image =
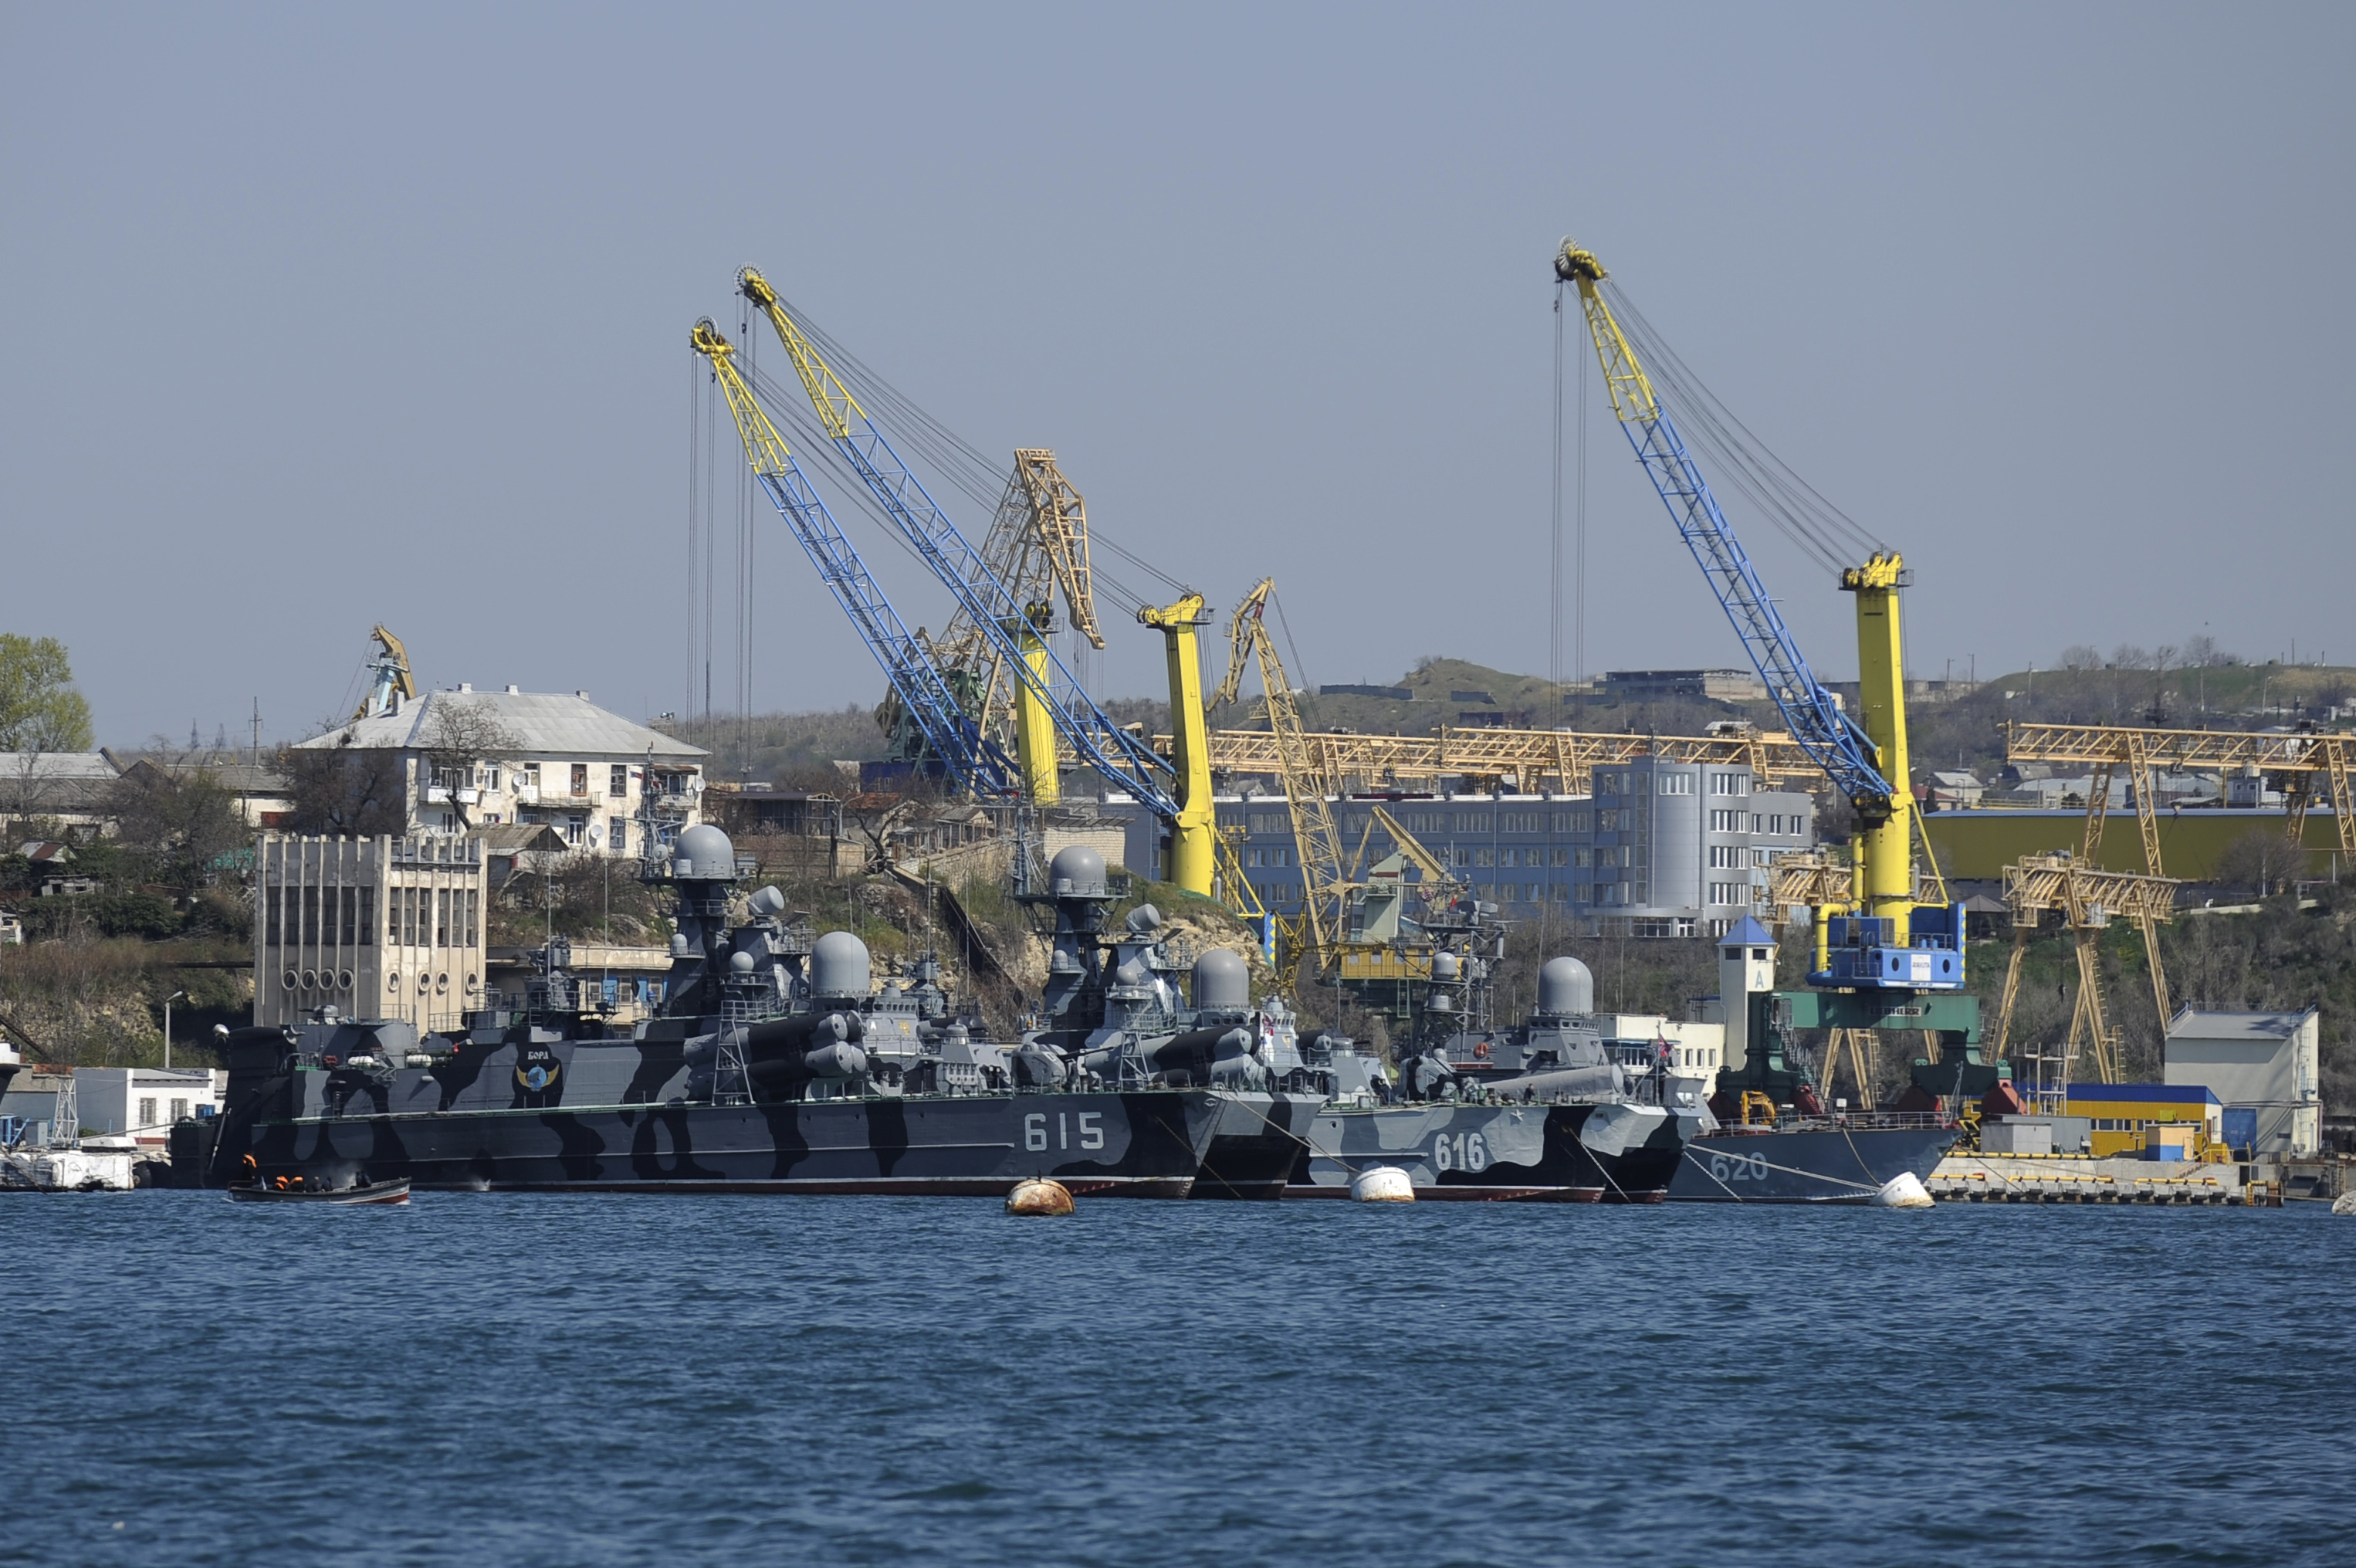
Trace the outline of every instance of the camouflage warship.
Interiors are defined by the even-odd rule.
[[[1670,1084],[1663,1072],[1633,1073],[1611,1056],[1592,1022],[1592,982],[1584,963],[1558,957],[1541,967],[1536,1011],[1519,1027],[1494,1028],[1488,1022],[1488,977],[1503,937],[1492,933],[1435,952],[1415,1048],[1400,1068],[1396,1084],[1370,1083],[1360,1092],[1338,1096],[1317,1119],[1288,1190],[1295,1197],[1344,1197],[1353,1176],[1375,1165],[1393,1165],[1407,1171],[1419,1198],[1655,1203],[1662,1201],[1679,1165],[1685,1130],[1665,1102]],[[1330,1058],[1355,1055],[1342,1042],[1319,1042]]]
[[[322,1018],[293,1028],[248,1028],[228,1036],[229,1101],[205,1147],[188,1148],[209,1185],[299,1176],[329,1187],[405,1177],[419,1188],[1002,1195],[1025,1177],[1049,1176],[1083,1194],[1158,1197],[1274,1196],[1300,1143],[1290,1130],[1300,1096],[1268,1091],[1269,1070],[1256,1051],[1237,1048],[1249,1010],[1179,1009],[1148,906],[1109,948],[1098,936],[1109,903],[1100,855],[1067,848],[1050,871],[1057,938],[1044,1025],[1011,1045],[956,1009],[929,962],[876,991],[865,946],[849,931],[811,937],[774,886],[755,891],[732,918],[736,860],[725,832],[702,824],[644,874],[676,894],[674,955],[661,1014],[621,1033],[584,1007],[554,943],[520,1019],[477,1014],[463,1037],[421,1036],[406,1023]]]

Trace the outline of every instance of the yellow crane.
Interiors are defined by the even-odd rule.
[[[1256,585],[1240,604],[1230,625],[1229,666],[1209,705],[1215,707],[1237,698],[1247,662],[1257,660],[1280,773],[1288,800],[1302,894],[1301,915],[1286,926],[1293,959],[1305,948],[1323,964],[1343,936],[1349,883],[1344,868],[1340,838],[1328,799],[1333,785],[1309,748],[1290,680],[1262,618],[1274,580],[1268,577]]]
[[[931,642],[935,657],[953,682],[969,683],[985,730],[1025,757],[1054,756],[1054,725],[1032,693],[1047,677],[1044,638],[1053,628],[1053,598],[1060,589],[1071,629],[1100,650],[1106,644],[1095,613],[1088,529],[1085,499],[1061,471],[1051,448],[1017,448],[1008,486],[980,548],[981,564],[1024,607],[1022,623],[1009,628],[1037,682],[1018,681],[1006,667],[996,640],[987,636],[961,603],[942,637]],[[1053,803],[1061,797],[1056,770],[1044,767],[1029,774],[1029,789],[1034,802]]]
[[[380,656],[373,661],[371,684],[351,717],[355,720],[380,715],[391,710],[396,694],[402,701],[414,701],[416,693],[403,643],[380,623],[372,628],[371,636],[380,648]]]

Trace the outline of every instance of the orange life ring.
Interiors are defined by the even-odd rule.
[[[1473,1049],[1476,1058],[1486,1058],[1490,1054],[1490,1045],[1485,1039],[1475,1043]]]

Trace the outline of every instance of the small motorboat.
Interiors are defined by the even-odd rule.
[[[281,1187],[275,1181],[230,1187],[225,1190],[230,1199],[241,1202],[354,1205],[405,1205],[410,1201],[411,1183],[406,1177],[332,1189],[310,1184],[304,1178],[279,1178],[287,1184]]]

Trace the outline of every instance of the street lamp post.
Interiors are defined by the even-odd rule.
[[[164,1001],[164,1069],[168,1071],[171,1067],[171,1013],[173,1002],[187,996],[184,989],[174,993]]]

